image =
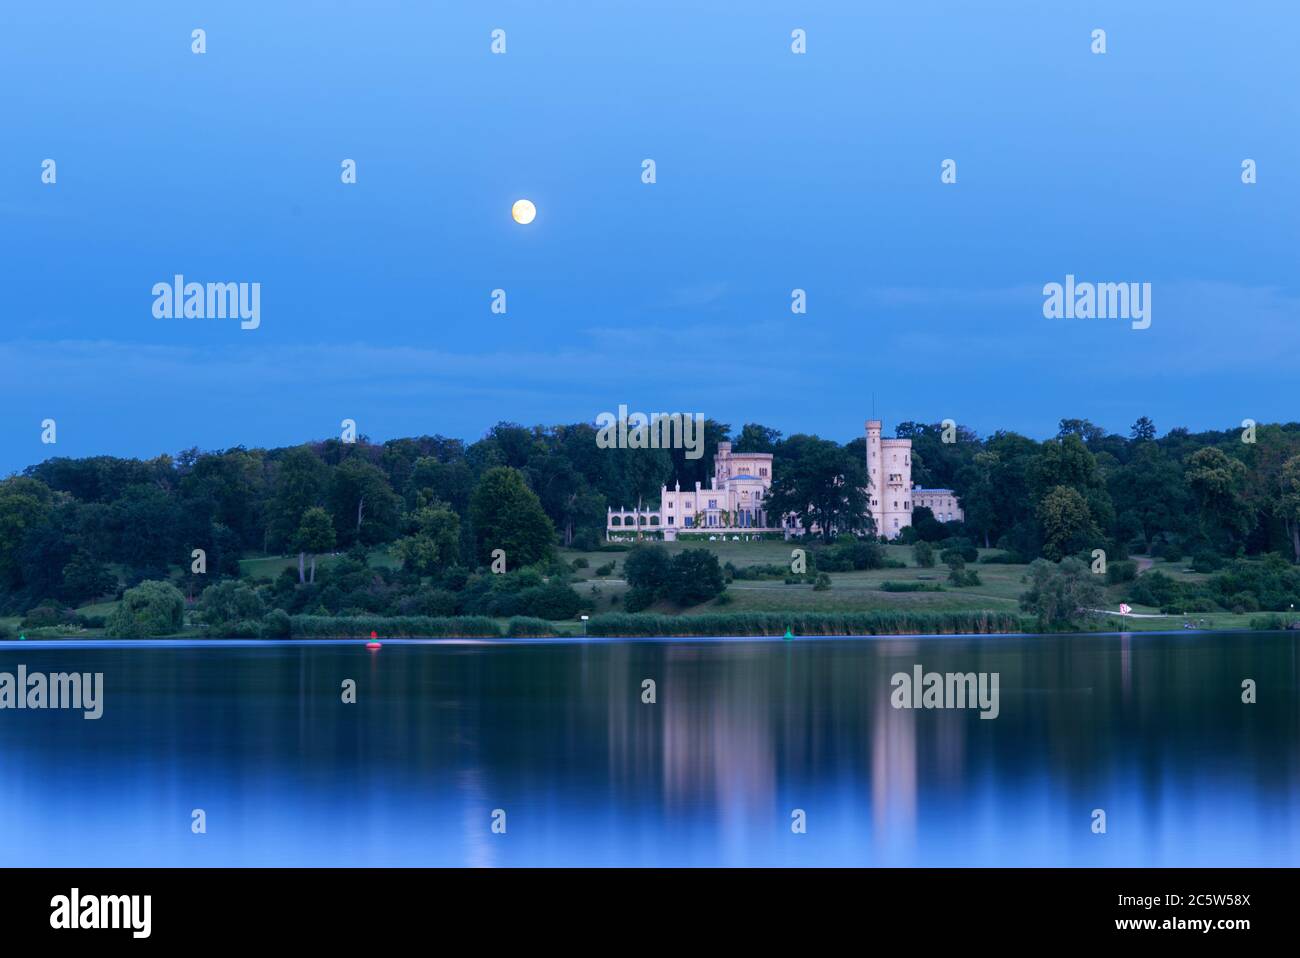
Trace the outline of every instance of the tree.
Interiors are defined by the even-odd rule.
[[[1292,545],[1294,562],[1300,562],[1300,454],[1287,460],[1283,466],[1281,473],[1281,493],[1277,506],[1285,525],[1287,535]]]
[[[1206,447],[1195,452],[1188,460],[1186,478],[1198,505],[1203,532],[1225,552],[1231,541],[1249,532],[1254,520],[1243,499],[1247,474],[1244,464],[1214,447]]]
[[[1064,439],[1069,436],[1077,437],[1083,444],[1090,446],[1100,441],[1105,435],[1105,431],[1086,419],[1060,419],[1057,438]]]
[[[399,540],[393,545],[393,552],[402,562],[404,567],[421,576],[437,575],[446,568],[456,564],[459,558],[460,538],[460,518],[445,504],[435,502],[416,511],[411,518],[415,528],[414,533]]]
[[[668,551],[661,544],[638,545],[630,551],[624,563],[624,575],[629,587],[624,606],[631,612],[637,612],[649,606],[667,589],[670,575],[671,561]]]
[[[112,559],[145,573],[164,574],[167,567],[189,552],[180,536],[181,514],[177,497],[158,485],[135,484],[127,487],[109,507],[109,520],[113,535]]]
[[[180,591],[169,582],[148,580],[135,587],[126,590],[121,601],[109,615],[105,623],[105,635],[110,638],[138,638],[173,634],[183,629],[184,599]]]
[[[339,534],[339,543],[345,547],[357,542],[368,545],[389,541],[396,533],[401,500],[392,490],[383,471],[376,466],[356,456],[349,456],[333,469],[329,485],[329,499],[334,525]]]
[[[679,606],[695,605],[713,598],[722,593],[725,587],[722,571],[715,554],[710,549],[685,549],[671,559],[664,596]]]
[[[287,545],[297,532],[305,511],[322,503],[329,476],[329,469],[321,459],[307,447],[301,446],[287,451],[279,461],[273,485],[273,493],[269,508],[267,536],[270,547],[279,549]]]
[[[53,497],[48,487],[42,482],[26,477],[15,477],[0,482],[0,587],[10,591],[20,588],[23,581],[19,554],[20,548],[28,531],[43,522],[49,514]]]
[[[1116,509],[1122,515],[1131,516],[1139,526],[1144,545],[1148,548],[1156,535],[1185,529],[1193,504],[1181,468],[1154,442],[1144,442],[1138,447],[1130,461],[1112,474],[1109,485]]]
[[[417,459],[412,468],[411,476],[407,484],[406,500],[408,507],[414,509],[435,499],[446,502],[457,515],[467,515],[471,496],[474,488],[474,475],[468,464],[463,461],[444,463],[432,457],[427,456]]]
[[[918,568],[932,568],[935,564],[935,557],[933,548],[930,542],[922,540],[915,543],[913,547],[913,551],[914,559]]]
[[[1068,486],[1056,486],[1045,495],[1037,507],[1036,516],[1043,532],[1043,555],[1050,559],[1057,560],[1087,547],[1101,538],[1100,533],[1091,516],[1087,503],[1076,489]]]
[[[208,586],[202,593],[197,604],[199,620],[212,627],[219,629],[239,623],[250,623],[259,621],[267,611],[265,603],[258,591],[241,582],[227,580]]]
[[[782,440],[782,433],[778,430],[753,423],[747,423],[743,427],[739,436],[733,445],[733,451],[737,453],[775,453]]]
[[[1044,559],[1034,560],[1026,576],[1030,588],[1020,597],[1021,608],[1036,615],[1041,629],[1047,630],[1064,628],[1073,624],[1088,610],[1096,608],[1102,601],[1103,592],[1098,576],[1091,573],[1088,565],[1074,557],[1063,559],[1058,565]]]
[[[62,581],[61,598],[68,603],[76,604],[102,596],[115,590],[117,586],[117,578],[109,571],[105,565],[84,549],[79,549],[62,569]]]
[[[301,521],[293,539],[293,547],[299,554],[298,569],[300,583],[308,581],[314,585],[317,555],[335,548],[336,534],[329,514],[322,507],[311,507],[303,513]],[[304,559],[305,555],[310,555],[310,579],[304,580]]]
[[[478,561],[485,564],[491,561],[493,550],[503,549],[508,562],[514,568],[530,565],[549,557],[554,550],[555,530],[534,492],[528,488],[523,476],[517,469],[501,466],[492,468],[483,474],[471,497],[470,510]]]
[[[997,494],[995,472],[1000,463],[997,453],[979,452],[973,457],[973,461],[960,472],[958,482],[963,490],[960,497],[966,528],[982,536],[985,548],[989,548],[992,533],[998,527]]]
[[[1153,441],[1156,437],[1156,428],[1152,420],[1146,416],[1142,416],[1135,422],[1131,428],[1130,434],[1133,440],[1140,442],[1146,442]]]
[[[768,509],[770,515],[794,514],[809,532],[816,526],[823,540],[830,543],[838,533],[874,532],[873,524],[868,511],[867,478],[864,463],[834,442],[814,436],[795,435],[784,444],[782,459],[774,464],[774,477]]]

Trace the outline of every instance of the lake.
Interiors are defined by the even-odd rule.
[[[183,642],[145,643],[6,642],[0,645],[0,672],[103,672],[103,718],[88,722],[79,711],[0,709],[0,865],[1173,865],[1294,865],[1300,862],[1300,723],[1296,637],[1289,633],[1188,633],[1173,634],[748,640],[586,640],[389,642],[369,653],[363,643]],[[981,720],[978,709],[897,709],[891,706],[892,674],[929,671],[999,673],[998,718]],[[1242,680],[1257,682],[1257,704],[1242,703]],[[356,682],[356,704],[341,702],[344,681]],[[205,813],[206,834],[192,833],[193,810]],[[1105,811],[1106,832],[1093,833],[1095,809]],[[792,832],[794,810],[802,810],[807,833]],[[642,702],[645,679],[654,680],[655,703]]]

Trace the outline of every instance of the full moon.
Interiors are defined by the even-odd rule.
[[[536,215],[536,209],[534,204],[530,200],[524,199],[519,199],[512,205],[512,217],[519,224],[526,225],[532,222]]]

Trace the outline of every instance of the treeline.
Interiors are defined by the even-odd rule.
[[[292,572],[262,589],[261,600],[289,615],[387,614],[551,617],[574,606],[551,587],[568,586],[554,551],[557,544],[595,550],[603,541],[607,506],[654,505],[662,483],[707,484],[718,442],[731,438],[736,451],[774,453],[774,487],[768,511],[791,511],[828,537],[875,532],[864,523],[864,439],[842,444],[747,423],[733,438],[729,425],[708,420],[703,458],[686,460],[684,450],[601,449],[592,424],[528,428],[502,422],[473,444],[436,435],[376,443],[329,440],[291,448],[185,452],[146,461],[108,457],[53,458],[0,482],[0,612],[16,615],[40,606],[75,607],[150,580],[170,579],[189,600],[220,579],[238,577],[241,556],[294,555]],[[1058,437],[1042,442],[1005,431],[981,439],[966,428],[907,422],[896,433],[913,440],[912,478],[921,485],[956,489],[966,522],[941,524],[919,509],[907,538],[938,542],[961,538],[1002,549],[1008,559],[1059,558],[1105,547],[1113,561],[1130,552],[1207,557],[1204,563],[1278,551],[1292,562],[1300,555],[1300,424],[1198,433],[1175,428],[1160,438],[1145,417],[1125,436],[1109,434],[1085,420],[1063,420]],[[645,595],[690,599],[692,571],[679,562]],[[351,552],[353,562],[328,575],[315,567],[316,556]],[[386,544],[398,569],[368,568],[365,555]],[[510,578],[482,581],[499,551]],[[513,578],[531,566],[538,580]]]
[[[904,423],[898,434],[913,438],[913,479],[923,485],[955,488],[966,517],[959,534],[1029,559],[1040,556],[1053,560],[1103,547],[1112,559],[1123,559],[1129,551],[1176,559],[1204,554],[1222,559],[1278,552],[1293,562],[1300,560],[1300,424],[1272,425],[1197,433],[1179,427],[1158,438],[1154,424],[1144,416],[1133,425],[1128,436],[1109,434],[1086,420],[1062,419],[1057,437],[1040,443],[1006,431],[981,439],[958,427],[954,442],[944,442],[943,426]],[[940,538],[948,533],[928,528],[924,515],[915,518],[921,537]]]

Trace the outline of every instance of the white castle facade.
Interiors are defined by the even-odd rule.
[[[773,455],[769,453],[734,453],[730,442],[720,442],[714,461],[714,473],[707,488],[697,481],[693,489],[661,487],[658,509],[609,509],[607,513],[607,539],[660,533],[666,539],[675,539],[679,532],[782,533],[787,536],[803,534],[805,530],[794,516],[770,514],[765,506],[771,492]],[[868,508],[878,534],[894,539],[911,523],[914,508],[929,507],[939,521],[959,521],[964,517],[956,494],[951,489],[921,489],[911,482],[911,439],[882,439],[880,420],[868,420],[866,424],[866,466],[869,483]]]

